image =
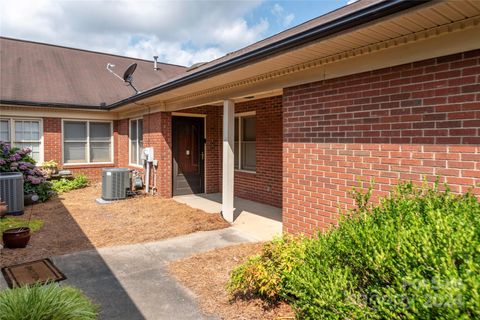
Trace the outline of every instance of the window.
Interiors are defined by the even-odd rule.
[[[87,157],[87,122],[76,122],[66,121],[64,124],[64,163],[84,163],[88,162]]]
[[[235,122],[235,148],[234,152],[235,154],[234,165],[236,169],[250,171],[256,171],[256,118],[254,114],[236,115]]]
[[[111,156],[110,152],[111,148],[111,127],[110,123],[90,122],[90,135],[89,133],[90,141],[90,162],[107,162],[111,161]]]
[[[68,120],[63,122],[63,151],[64,163],[103,163],[112,161],[112,154],[111,150],[112,146],[112,126],[111,122],[81,121]]]
[[[0,122],[0,141],[7,142],[11,143],[10,130],[10,121],[5,119],[1,119]]]
[[[27,147],[32,149],[31,156],[37,162],[43,162],[41,151],[42,139],[41,120],[21,119],[13,118],[15,119],[0,119],[0,140],[12,144],[12,146],[20,148]]]
[[[143,147],[143,119],[131,119],[130,122],[129,136],[130,144],[130,164],[135,165],[142,165],[141,154]]]

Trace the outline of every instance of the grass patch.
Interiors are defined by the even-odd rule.
[[[43,319],[74,320],[92,320],[97,318],[97,307],[79,290],[73,287],[67,286],[59,286],[56,284],[52,283],[44,286],[26,286],[21,288],[7,289],[0,293],[0,320],[39,320]]]
[[[13,228],[24,227],[28,225],[30,226],[31,232],[35,232],[39,230],[43,225],[44,223],[42,220],[38,219],[32,219],[29,224],[28,221],[23,219],[9,217],[5,217],[7,218],[0,219],[0,233],[7,229]]]
[[[84,175],[78,175],[72,180],[67,179],[63,178],[58,180],[53,180],[52,183],[52,189],[58,193],[60,194],[61,193],[66,192],[77,189],[84,188],[88,186],[88,180],[86,176]]]

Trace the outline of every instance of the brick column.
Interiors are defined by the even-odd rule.
[[[61,129],[61,118],[49,118],[45,117],[43,120],[43,139],[44,157],[44,161],[48,161],[53,160],[57,162],[61,166],[62,162]]]
[[[158,160],[157,177],[157,193],[159,196],[168,198],[172,197],[172,120],[171,113],[163,112],[148,114],[143,116],[144,132],[143,140],[144,147],[153,147],[154,149],[155,160]],[[151,172],[151,185],[153,185],[153,169]]]
[[[116,125],[114,126],[115,128],[114,134],[115,138],[115,153],[114,158],[116,163],[118,167],[128,167],[129,161],[129,138],[128,134],[129,128],[129,119],[124,119],[115,121]]]

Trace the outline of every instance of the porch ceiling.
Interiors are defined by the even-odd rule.
[[[359,57],[374,57],[373,53],[377,53],[388,50],[422,42],[436,43],[432,40],[458,31],[464,34],[457,43],[451,42],[441,50],[428,50],[424,47],[409,56],[413,59],[423,59],[452,53],[480,48],[480,38],[478,34],[480,22],[480,2],[467,0],[463,1],[444,1],[432,2],[361,26],[357,28],[348,30],[318,41],[268,58],[258,62],[165,92],[141,101],[142,105],[155,106],[167,111],[172,111],[204,104],[215,104],[226,98],[240,98],[250,95],[261,95],[265,96],[279,94],[284,87],[375,69],[383,66],[372,62],[362,68],[362,64],[346,63],[346,59],[357,62]],[[343,65],[349,66],[349,70],[338,71],[338,69],[325,67],[343,60]],[[391,59],[391,65],[409,62],[407,61]],[[133,105],[127,105],[116,110],[120,111],[129,109]]]

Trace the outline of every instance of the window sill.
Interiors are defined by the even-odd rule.
[[[252,174],[256,174],[256,171],[247,170],[241,169],[234,169],[235,172],[247,173]]]

